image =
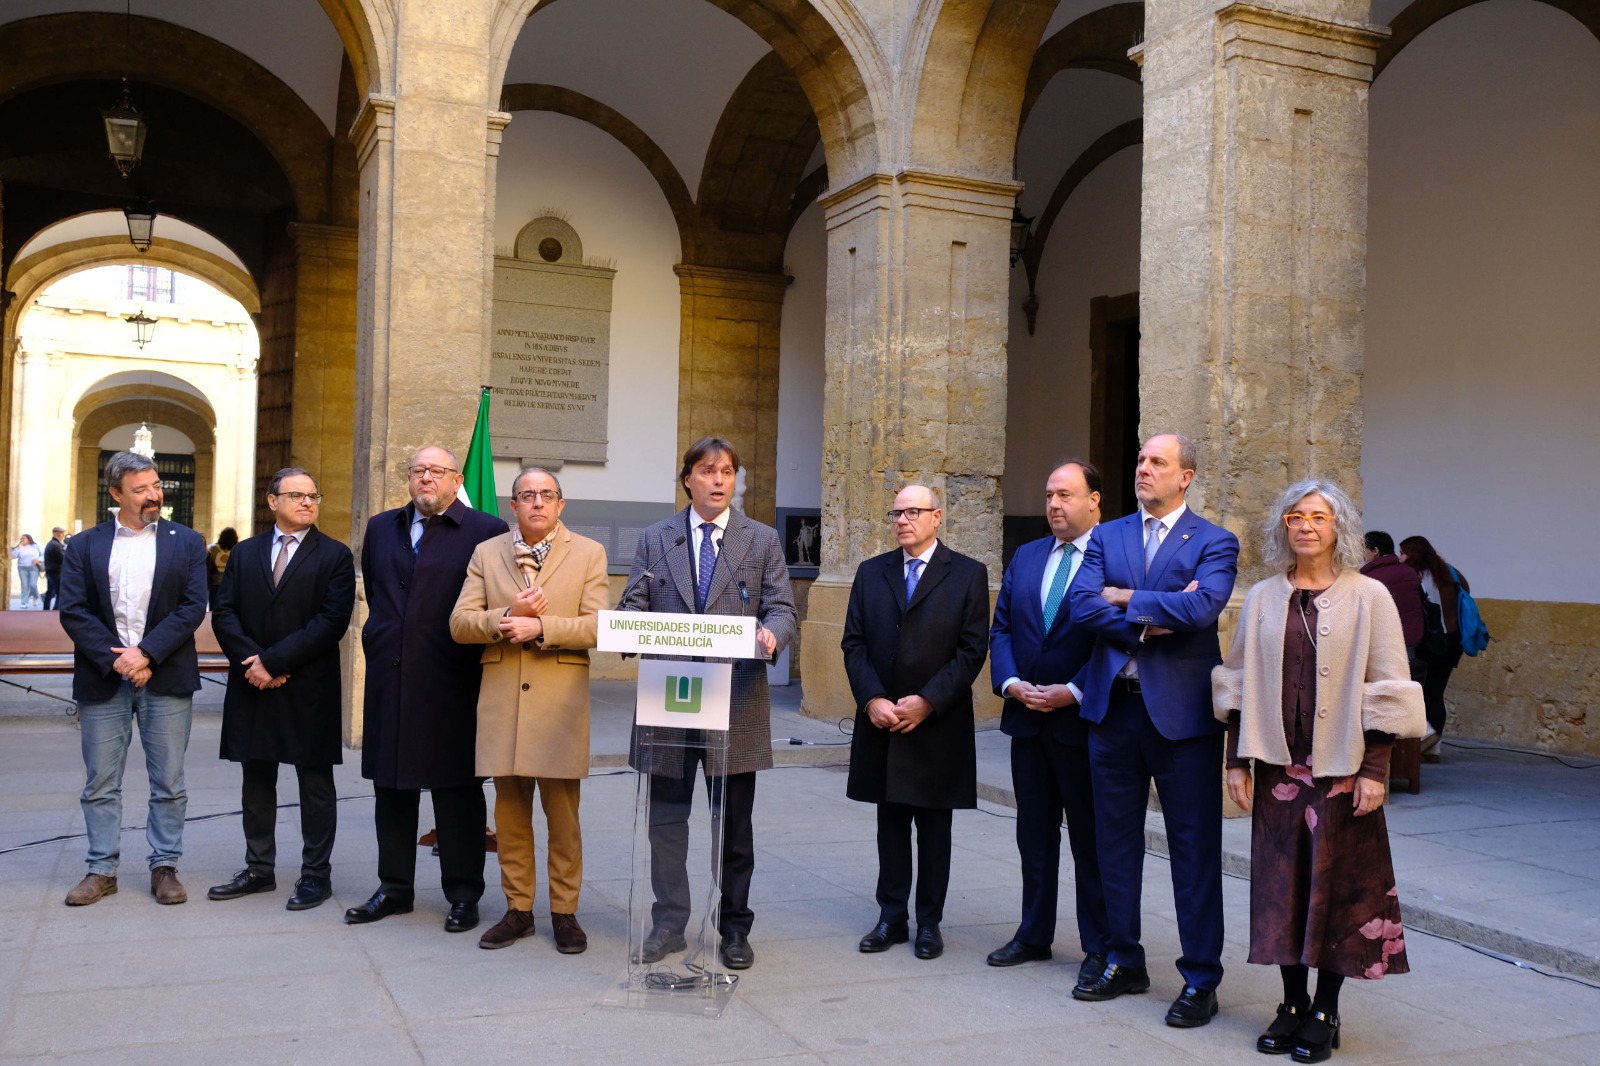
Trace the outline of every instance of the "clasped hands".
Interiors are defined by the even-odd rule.
[[[120,675],[132,682],[135,687],[143,687],[149,680],[152,674],[149,658],[139,648],[113,647],[109,649],[119,656],[113,663],[113,669]]]
[[[499,621],[498,626],[502,634],[513,643],[528,643],[539,639],[545,634],[541,615],[548,609],[548,601],[542,587],[536,585],[520,590],[507,612]]]
[[[931,705],[920,695],[912,694],[893,702],[884,697],[876,697],[867,704],[868,717],[874,726],[899,733],[908,733],[922,723],[932,711]]]
[[[246,668],[245,680],[253,686],[263,691],[280,687],[290,678],[288,674],[274,676],[262,664],[259,654],[247,657],[239,664]]]
[[[1006,688],[1006,695],[1016,700],[1032,710],[1046,712],[1076,704],[1077,700],[1072,691],[1066,684],[1054,684],[1037,686],[1019,679]]]
[[[1110,605],[1121,608],[1127,608],[1136,590],[1119,588],[1114,586],[1107,586],[1102,589],[1101,596]],[[1143,636],[1148,637],[1172,634],[1173,630],[1165,627],[1150,625],[1145,628]],[[1198,580],[1192,580],[1180,591],[1186,594],[1199,590]]]

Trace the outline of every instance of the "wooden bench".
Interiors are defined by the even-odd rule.
[[[1408,783],[1407,793],[1414,795],[1420,791],[1420,767],[1421,763],[1420,740],[1415,738],[1395,740],[1392,750],[1390,771],[1389,775],[1391,782],[1396,778],[1405,778]]]
[[[73,643],[61,626],[58,611],[0,611],[0,674],[22,673],[33,674],[68,673],[73,669]],[[200,671],[211,673],[226,673],[228,663],[211,628],[209,611],[195,635]]]

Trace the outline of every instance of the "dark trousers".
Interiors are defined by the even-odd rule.
[[[1035,947],[1050,947],[1056,936],[1062,821],[1065,817],[1074,870],[1077,928],[1083,953],[1105,953],[1107,945],[1106,902],[1101,880],[1095,830],[1094,792],[1087,748],[1060,743],[1045,737],[1013,737],[1011,747],[1012,776],[1017,808],[1016,836],[1023,882],[1022,915],[1015,939]]]
[[[430,789],[437,828],[442,889],[447,901],[477,903],[484,893],[485,843],[487,812],[482,784]],[[381,890],[398,900],[414,900],[420,790],[375,787],[375,825],[379,851],[378,868]]]
[[[296,766],[299,790],[301,831],[303,840],[301,876],[327,883],[330,879],[332,852],[336,833],[337,799],[332,766]],[[246,864],[250,870],[270,875],[274,870],[276,858],[275,833],[279,763],[273,761],[245,760],[242,764],[242,820],[246,844]]]
[[[41,610],[47,610],[56,609],[60,580],[60,570],[45,571],[46,587],[42,602]]]
[[[1168,740],[1152,724],[1141,694],[1129,692],[1120,678],[1114,685],[1106,718],[1090,730],[1089,753],[1095,797],[1097,843],[1108,918],[1108,962],[1123,966],[1145,966],[1140,923],[1146,812],[1150,782],[1155,781],[1168,837],[1172,880],[1181,951],[1177,966],[1187,985],[1215,990],[1222,977],[1223,920],[1221,870],[1221,791],[1223,739],[1221,731],[1190,739]]]
[[[953,812],[949,809],[921,807],[883,801],[877,805],[877,844],[880,867],[876,895],[880,908],[880,921],[892,924],[908,922],[913,875],[912,828],[915,824],[917,848],[916,919],[918,927],[939,925],[942,921],[951,864],[951,833]]]
[[[1447,710],[1444,695],[1449,679],[1463,655],[1459,633],[1449,633],[1448,638],[1448,651],[1441,657],[1424,657],[1426,674],[1422,682],[1426,720],[1440,735],[1444,732],[1447,716]]]
[[[697,764],[703,761],[703,751],[686,750],[683,775],[651,774],[649,830],[652,886],[655,898],[652,911],[653,927],[679,933],[685,931],[692,905],[687,866],[690,812],[693,799]],[[722,840],[719,873],[720,892],[718,931],[724,936],[736,932],[748,936],[754,921],[749,899],[755,861],[752,821],[756,781],[755,772],[705,777],[715,836],[720,825]]]

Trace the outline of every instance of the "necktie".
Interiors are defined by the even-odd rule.
[[[1147,575],[1160,546],[1162,526],[1160,520],[1152,517],[1147,519],[1147,537],[1145,547],[1145,570]]]
[[[697,565],[697,586],[696,590],[697,610],[702,612],[705,610],[716,560],[716,551],[713,536],[716,527],[711,522],[701,523],[701,540]]]
[[[914,558],[907,563],[906,586],[906,601],[909,606],[919,580],[920,571],[924,564],[922,559]]]
[[[1070,561],[1076,549],[1075,545],[1069,542],[1062,546],[1062,555],[1054,574],[1043,605],[1044,628],[1047,633],[1051,630],[1063,599],[1070,569]]]
[[[290,552],[290,545],[294,538],[287,534],[280,534],[278,554],[273,566],[272,577],[274,588],[279,585],[288,564]]]

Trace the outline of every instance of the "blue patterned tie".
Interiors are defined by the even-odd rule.
[[[1062,602],[1071,566],[1070,561],[1077,547],[1070,542],[1063,545],[1061,558],[1054,573],[1043,606],[1044,631],[1048,633],[1052,628]]]
[[[914,558],[907,563],[908,568],[906,578],[906,601],[909,606],[918,583],[920,571],[924,564],[922,560]]]
[[[716,561],[716,553],[713,537],[715,527],[713,523],[706,522],[701,524],[702,537],[698,556],[696,597],[697,603],[697,611],[703,612],[705,609]]]

